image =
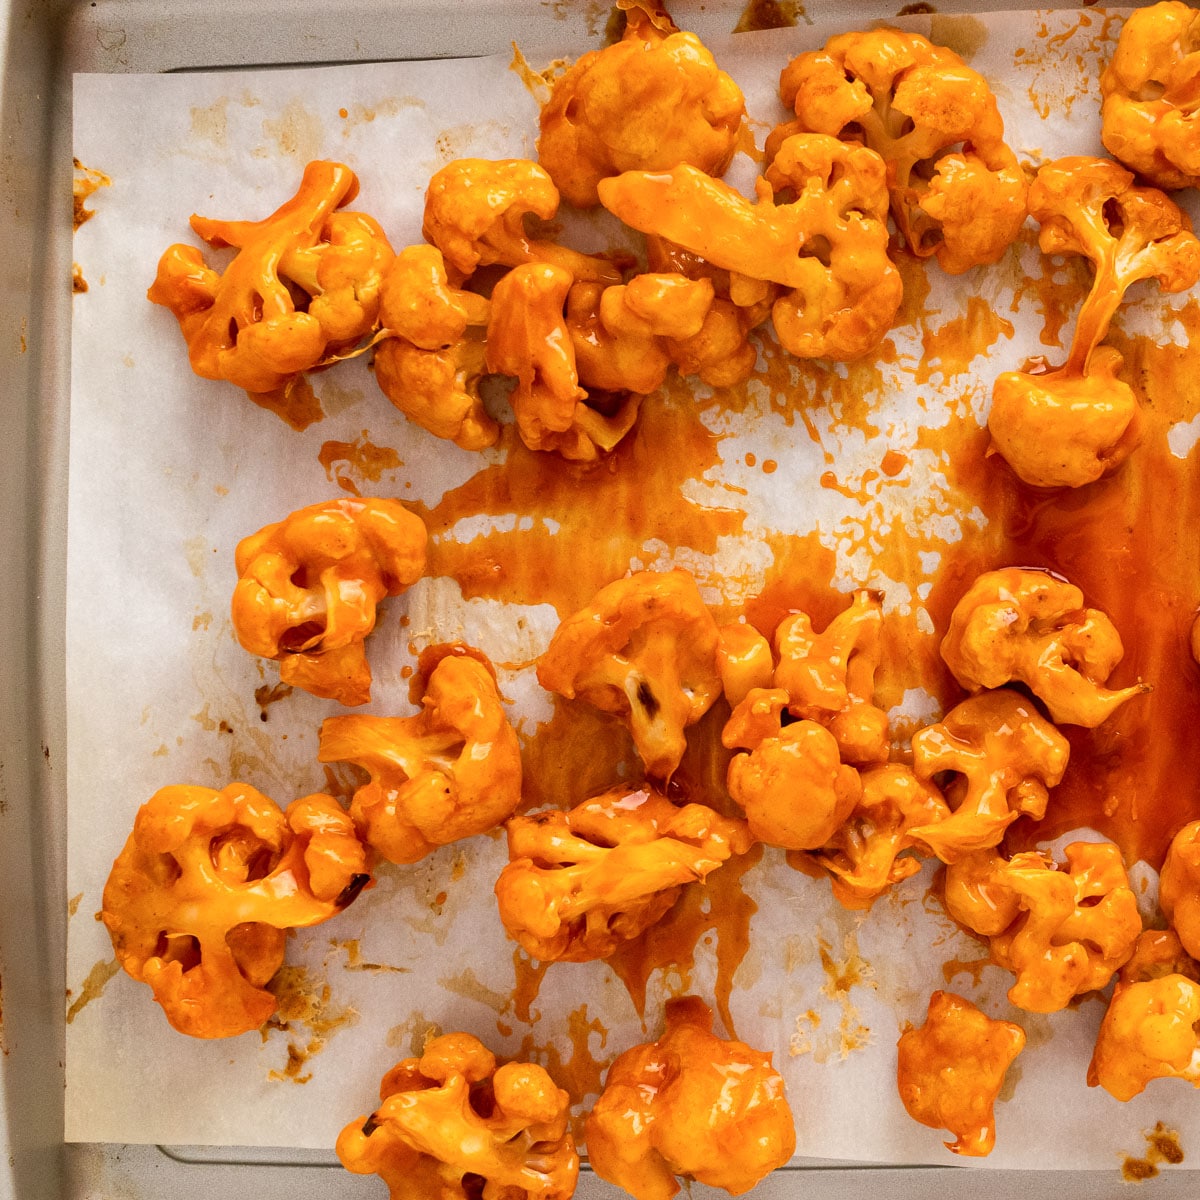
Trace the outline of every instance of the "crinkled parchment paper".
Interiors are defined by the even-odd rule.
[[[389,407],[360,359],[314,379],[327,419],[297,434],[227,385],[193,377],[173,317],[144,299],[161,251],[188,236],[187,215],[262,216],[292,193],[309,158],[345,160],[362,178],[358,206],[379,218],[396,247],[419,240],[423,192],[430,173],[454,156],[533,156],[537,104],[503,59],[161,76],[82,76],[75,79],[75,155],[111,176],[75,246],[90,291],[75,298],[71,414],[68,650],[70,917],[67,1135],[70,1140],[329,1147],[343,1123],[372,1107],[380,1074],[435,1027],[474,1031],[501,1053],[532,1051],[595,1081],[599,1064],[645,1036],[625,988],[602,963],[553,967],[528,1013],[513,999],[514,961],[490,892],[505,855],[501,838],[476,838],[407,868],[384,867],[377,886],[335,921],[290,939],[282,1028],[213,1044],[174,1034],[145,987],[111,971],[112,951],[97,912],[105,878],[140,804],[165,783],[248,781],[284,804],[327,783],[315,759],[318,722],[338,706],[297,693],[261,708],[254,691],[277,682],[277,673],[237,647],[228,618],[236,540],[297,508],[341,493],[317,454],[330,439],[394,448],[398,462],[359,484],[364,492],[432,503],[480,469],[482,460],[425,434]],[[1010,313],[1012,271],[982,270],[951,281],[932,266],[928,310],[956,319],[974,295],[1012,320],[1013,333],[952,377],[932,361],[917,385],[921,337],[901,330],[868,437],[821,403],[808,409],[822,446],[770,409],[704,417],[721,434],[721,465],[686,486],[693,503],[742,509],[745,532],[720,540],[714,556],[681,555],[710,598],[737,603],[772,560],[763,532],[820,533],[837,560],[834,587],[881,586],[890,610],[920,613],[929,578],[887,579],[873,565],[872,539],[893,522],[947,543],[970,536],[987,518],[949,506],[937,450],[917,446],[917,433],[964,412],[983,415],[994,375],[1040,349],[1032,304]],[[908,1120],[894,1091],[894,1041],[906,1020],[919,1021],[947,960],[979,960],[983,951],[924,903],[929,870],[882,899],[867,918],[838,909],[826,883],[797,874],[770,849],[743,882],[759,905],[731,1003],[738,1036],[773,1052],[788,1081],[803,1156],[894,1162],[951,1161],[937,1134]],[[1011,1076],[993,1167],[1108,1167],[1158,1119],[1180,1129],[1185,1147],[1197,1144],[1200,1114],[1192,1088],[1161,1084],[1125,1107],[1083,1081],[1102,1001],[1051,1017],[1017,1014],[1030,1040]],[[1013,142],[1024,159],[1099,152],[1096,79],[1109,27],[1095,11],[935,19],[934,36],[960,48],[993,83]],[[528,667],[556,625],[554,609],[463,600],[452,580],[430,578],[387,606],[367,650],[375,668],[374,713],[411,712],[400,670],[427,643],[463,636],[492,654],[517,727],[530,731],[551,712]],[[744,88],[761,137],[780,114],[774,83],[788,55],[820,44],[833,29],[815,27],[736,36],[712,49]],[[816,486],[830,450],[841,478],[860,477],[891,445],[913,462],[906,480],[880,481],[865,496]],[[1010,1017],[1002,971],[951,980],[995,1014]],[[1146,290],[1143,313],[1122,318],[1171,337],[1171,304]],[[714,950],[701,944],[692,987],[711,996]],[[651,979],[646,1028],[653,1034],[671,973]],[[649,530],[640,566],[669,566],[673,557]],[[1031,270],[1037,255],[1028,245],[1012,252]],[[740,156],[735,177],[745,183],[755,168]],[[779,464],[773,475],[751,465],[769,457]],[[956,405],[922,402],[952,390]]]

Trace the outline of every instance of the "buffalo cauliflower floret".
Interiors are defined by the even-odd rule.
[[[1200,968],[1184,949],[1174,931],[1147,931],[1140,935],[1134,954],[1122,968],[1098,1036],[1088,1072],[1088,1086],[1101,1086],[1118,1100],[1127,1101],[1140,1093],[1155,1078],[1181,1078],[1200,1088]]]
[[[556,216],[560,194],[547,172],[529,159],[489,160],[471,158],[454,160],[434,174],[427,189],[422,232],[463,279],[480,267],[496,264],[512,267],[530,263],[551,264],[578,279],[615,285],[621,281],[621,271],[608,260],[577,252],[554,242],[529,236],[524,222],[528,215],[547,222]]]
[[[856,769],[842,762],[837,741],[827,729],[811,720],[794,720],[787,711],[789,695],[785,690],[753,688],[734,710],[721,735],[725,747],[746,752],[733,756],[727,769],[727,787],[732,798],[745,812],[752,833],[757,840],[792,850],[814,850],[826,845],[862,798],[862,782]]]
[[[667,1002],[665,1033],[655,1042],[637,1046],[619,1056],[608,1072],[603,1091],[584,1127],[589,1161],[598,1176],[622,1188],[637,1200],[669,1200],[680,1190],[676,1175],[741,1196],[792,1156],[795,1146],[794,1124],[781,1075],[771,1066],[771,1056],[738,1041],[727,1041],[712,1035],[712,1012],[694,996]]]
[[[755,627],[747,623],[735,623],[719,627],[718,669],[720,673],[723,695],[733,709],[755,688],[768,689],[772,686],[774,674],[774,660],[770,643]]]
[[[918,1029],[908,1025],[898,1041],[897,1084],[901,1100],[910,1118],[932,1128],[945,1128],[956,1140],[944,1144],[957,1155],[980,1157],[990,1154],[995,1144],[994,1106],[1002,1087],[1007,1070],[1025,1046],[1025,1032],[1015,1023],[991,1019],[967,1000],[953,993],[937,991],[930,998],[925,1024]]]
[[[808,614],[799,612],[781,622],[775,633],[776,664],[773,684],[788,691],[790,715],[825,724],[837,741],[843,761],[858,766],[886,761],[889,755],[889,724],[887,714],[873,703],[875,675],[881,660],[882,605],[878,595],[862,589],[855,593],[850,606],[835,617],[821,634],[815,634]]]
[[[767,283],[788,289],[773,302],[771,313],[781,345],[797,356],[847,360],[861,357],[878,345],[893,320],[903,294],[899,275],[887,255],[886,174],[883,162],[872,151],[819,136],[788,138],[758,188],[758,201],[753,204],[732,188],[687,165],[662,172],[629,172],[600,184],[601,202],[629,226],[669,241],[732,273],[732,285],[744,287],[749,297],[766,294]]]
[[[231,1037],[259,1028],[276,1010],[276,999],[265,987],[284,961],[286,930],[314,926],[334,916],[351,903],[370,879],[367,857],[350,820],[331,797],[318,794],[298,799],[283,813],[274,802],[246,784],[234,783],[221,790],[180,785],[162,788],[138,811],[131,835],[115,861],[104,890],[101,914],[120,964],[132,978],[148,984],[173,1028],[200,1039]]]
[[[540,685],[569,699],[579,698],[626,721],[649,777],[667,781],[679,765],[685,748],[685,729],[699,720],[720,695],[721,683],[717,665],[718,637],[716,624],[701,598],[692,576],[680,568],[664,573],[642,571],[604,587],[585,608],[561,623],[536,668]]]
[[[1200,959],[1200,821],[1193,821],[1179,830],[1172,840],[1161,872],[1159,898],[1161,908],[1189,955]]]
[[[1133,175],[1107,159],[1068,156],[1041,167],[1030,193],[1030,213],[1041,225],[1039,244],[1044,254],[1074,254],[1088,258],[1096,269],[1092,287],[1079,312],[1067,361],[1062,367],[1043,373],[1007,372],[996,378],[989,421],[992,446],[1027,484],[1046,487],[1078,487],[1094,481],[1124,462],[1140,440],[1140,412],[1132,388],[1116,377],[1123,360],[1114,348],[1100,345],[1127,289],[1139,280],[1154,278],[1169,293],[1186,290],[1200,278],[1200,243],[1191,233],[1188,219],[1166,195],[1154,188],[1134,186]]]
[[[807,856],[809,862],[829,873],[834,897],[847,909],[866,911],[885,890],[920,871],[919,859],[900,855],[919,844],[910,832],[917,827],[927,827],[947,818],[951,813],[936,786],[917,779],[910,768],[900,763],[871,766],[861,771],[862,797],[824,846]]]
[[[1069,744],[1064,736],[1040,715],[1033,704],[1015,691],[1005,689],[977,694],[955,707],[941,721],[919,730],[911,740],[916,777],[926,782],[949,776],[940,786],[953,813],[934,825],[913,828],[912,836],[929,847],[943,862],[951,863],[964,855],[999,844],[1007,827],[1023,813],[1038,821],[1044,816],[1050,790],[1062,780],[1069,756]]]
[[[493,292],[485,358],[489,371],[515,377],[516,384],[510,398],[521,440],[532,450],[555,451],[568,460],[590,461],[616,446],[633,427],[641,395],[632,392],[622,395],[609,413],[588,404],[588,392],[580,386],[576,353],[563,310],[573,285],[571,273],[552,265],[539,263],[516,268],[498,282]]]
[[[421,1056],[402,1060],[385,1075],[380,1085],[380,1104],[373,1113],[347,1124],[337,1139],[336,1152],[345,1169],[357,1174],[377,1174],[388,1185],[391,1200],[568,1200],[574,1192],[580,1164],[568,1126],[570,1100],[540,1065],[512,1062],[498,1067],[494,1055],[470,1034],[453,1033],[430,1040]]]
[[[209,268],[198,248],[175,244],[163,254],[148,299],[169,309],[179,321],[194,372],[206,378],[227,380],[251,393],[272,392],[352,346],[377,327],[382,275],[394,254],[380,226],[366,214],[336,211],[356,196],[359,182],[353,171],[339,163],[318,161],[307,164],[298,193],[270,216],[260,221],[220,221],[193,215],[190,226],[211,248],[234,247],[238,252],[223,274]]]
[[[1008,861],[988,850],[949,865],[945,887],[946,907],[954,918],[989,940],[992,960],[1017,976],[1007,996],[1014,1005],[1031,1012],[1061,1011],[1075,996],[1103,988],[1131,955],[1143,926],[1118,847],[1110,843],[1076,843],[1065,847],[1066,865],[1061,870],[1041,852],[1023,852]]]
[[[414,245],[399,252],[383,278],[380,318],[388,335],[375,351],[375,377],[384,394],[401,412],[436,436],[451,440],[464,449],[477,450],[493,445],[499,437],[499,425],[485,412],[478,387],[485,372],[484,332],[488,322],[490,304],[484,297],[451,286],[441,252],[432,246]]]
[[[587,388],[613,393],[630,392],[646,395],[661,387],[672,360],[671,341],[691,339],[701,332],[713,301],[714,287],[708,279],[692,280],[680,274],[653,273],[637,275],[626,284],[606,287],[599,284],[577,283],[569,290],[566,307],[566,325],[575,352],[579,381]]]
[[[396,500],[344,498],[304,508],[240,541],[234,556],[239,577],[232,599],[232,623],[240,644],[251,653],[280,661],[281,681],[350,706],[369,701],[371,674],[362,644],[376,622],[376,606],[384,597],[397,595],[421,577],[425,566],[427,535],[423,522]]]
[[[1166,1],[1133,11],[1125,21],[1113,58],[1101,76],[1103,144],[1112,156],[1159,188],[1171,189],[1200,185],[1200,16],[1191,5],[1176,0]]]
[[[321,726],[318,759],[322,762],[349,761],[370,773],[371,781],[355,791],[350,812],[365,842],[390,862],[414,863],[440,846],[493,829],[512,813],[520,800],[522,772],[518,740],[506,717],[491,667],[472,655],[451,653],[440,659],[429,673],[419,715],[403,718],[352,715],[327,718]]]
[[[1003,139],[1003,122],[986,80],[951,51],[913,33],[890,29],[836,35],[819,51],[807,52],[792,60],[780,75],[780,96],[797,117],[775,131],[767,144],[768,156],[790,133],[820,133],[869,147],[885,159],[892,215],[910,251],[924,258],[935,253],[942,268],[955,275],[975,266],[996,262],[1015,238],[1026,217],[1026,181],[1015,156]]]
[[[597,185],[603,179],[627,170],[666,170],[684,162],[711,175],[723,175],[735,152],[745,109],[743,95],[731,77],[717,67],[710,52],[693,33],[679,32],[661,9],[652,16],[639,5],[630,5],[623,40],[585,55],[554,81],[552,93],[542,112],[539,160],[568,201],[580,208],[598,204]]]
[[[745,822],[721,816],[699,803],[678,808],[651,789],[618,788],[565,812],[553,810],[512,818],[507,825],[510,862],[502,871],[495,886],[501,920],[510,934],[536,961],[588,961],[609,956],[621,942],[635,937],[660,919],[674,903],[686,883],[701,881],[735,854],[745,853],[752,843]]]
[[[1121,640],[1110,619],[1100,610],[1085,607],[1080,589],[1044,571],[1008,567],[981,575],[955,606],[940,654],[960,684],[971,691],[999,687],[1013,681],[1025,684],[1046,706],[1053,721],[1096,728],[1126,701],[1149,690],[1141,684],[1113,691],[1102,686],[1124,655]]]

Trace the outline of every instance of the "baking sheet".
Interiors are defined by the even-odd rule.
[[[392,447],[401,463],[358,487],[431,505],[479,469],[481,460],[422,434],[386,405],[360,359],[315,380],[327,419],[298,435],[227,387],[191,376],[173,317],[143,300],[161,249],[186,237],[187,214],[263,214],[291,192],[307,158],[338,157],[361,175],[359,206],[379,218],[397,247],[417,239],[427,176],[451,156],[532,155],[537,106],[505,58],[254,73],[76,78],[75,155],[111,176],[75,246],[89,292],[76,298],[73,349],[68,658],[70,885],[68,1139],[327,1147],[343,1123],[370,1107],[380,1073],[435,1025],[475,1031],[502,1053],[525,1050],[575,1066],[583,1080],[644,1033],[624,988],[602,964],[552,968],[529,1014],[513,1001],[514,963],[489,894],[504,855],[500,840],[477,839],[410,868],[383,869],[378,886],[339,919],[289,942],[295,1012],[287,1028],[219,1043],[192,1042],[171,1032],[144,987],[110,971],[111,947],[91,915],[138,804],[168,781],[221,785],[240,777],[283,802],[326,784],[315,761],[316,727],[337,706],[296,693],[261,712],[252,695],[276,674],[237,648],[227,618],[235,540],[292,509],[338,493],[317,452],[331,439]],[[891,1091],[895,1035],[905,1019],[918,1019],[947,959],[979,957],[979,948],[924,910],[925,876],[907,883],[865,920],[833,906],[825,884],[795,874],[771,850],[744,881],[759,907],[731,1006],[740,1037],[775,1052],[797,1109],[800,1154],[874,1161],[949,1161],[936,1135],[910,1123]],[[680,553],[649,535],[639,566],[688,565],[712,601],[735,605],[755,591],[771,561],[765,534],[820,532],[836,557],[835,587],[880,586],[892,611],[920,614],[927,578],[886,579],[875,570],[870,543],[891,522],[945,543],[971,534],[985,515],[955,511],[935,451],[918,449],[918,428],[936,420],[913,404],[923,349],[918,331],[897,333],[897,361],[885,369],[875,439],[815,407],[820,447],[769,407],[704,418],[723,436],[720,465],[687,486],[694,503],[742,511],[742,532],[722,539],[713,554]],[[1136,1130],[1162,1118],[1189,1136],[1190,1089],[1159,1090],[1124,1108],[1081,1080],[1102,1006],[1091,1001],[1059,1018],[1020,1017],[1030,1036],[1015,1103],[1000,1106],[997,1166],[1109,1166]],[[1099,151],[1093,103],[1102,14],[939,19],[933,36],[959,46],[994,82],[1013,142],[1026,157]],[[427,642],[462,635],[510,666],[500,676],[518,726],[527,735],[551,714],[528,669],[558,620],[547,605],[519,609],[460,597],[453,581],[431,578],[389,606],[368,648],[377,676],[371,712],[409,712],[400,669]],[[830,28],[745,35],[713,50],[746,91],[751,114],[769,126],[779,113],[773,82],[788,54],[822,43]],[[912,457],[914,483],[881,489],[866,512],[860,497],[812,486],[831,450],[842,475],[860,474],[881,457],[881,442]],[[996,361],[977,361],[953,380],[958,398],[978,418],[994,375],[1038,348],[1036,315],[1020,311]],[[934,272],[927,308],[951,320],[973,294],[1007,304],[1002,273],[977,272],[952,282]],[[1053,67],[1035,62],[1008,87],[1017,48],[1069,33]],[[989,967],[971,996],[1006,1016],[1003,974]],[[702,947],[692,987],[710,994],[715,964]],[[653,980],[646,1019],[652,1029],[669,977]],[[1171,302],[1147,298],[1147,320],[1168,325]],[[930,697],[915,693],[908,708],[930,714]]]

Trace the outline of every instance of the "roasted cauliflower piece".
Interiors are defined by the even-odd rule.
[[[345,498],[308,506],[240,541],[234,555],[239,578],[232,597],[232,621],[239,643],[250,653],[280,661],[280,680],[316,695],[354,706],[369,701],[371,674],[362,644],[376,622],[376,606],[384,597],[397,595],[421,577],[425,566],[427,535],[423,522],[396,500]]]
[[[625,720],[650,778],[667,781],[678,767],[685,748],[685,729],[699,720],[720,695],[717,627],[689,573],[679,568],[668,572],[641,571],[601,588],[588,606],[561,623],[536,668],[542,687],[571,699],[579,698]]]
[[[520,800],[522,772],[518,739],[507,719],[490,665],[469,654],[446,654],[429,672],[419,714],[405,718],[352,715],[328,718],[321,725],[318,756],[320,762],[350,761],[370,773],[370,782],[355,791],[349,811],[365,842],[391,863],[417,862],[437,847],[493,829],[511,815]]]
[[[498,282],[493,292],[491,314],[487,332],[486,363],[489,371],[516,377],[516,385],[510,397],[520,438],[529,449],[556,452],[568,460],[591,461],[615,447],[633,426],[641,396],[631,392],[619,397],[610,412],[590,406],[588,392],[580,386],[575,347],[563,310],[574,282],[570,273],[552,265],[539,263],[516,268]]]
[[[809,861],[830,874],[833,895],[845,909],[866,910],[890,887],[919,872],[921,863],[914,857],[900,857],[904,851],[919,846],[910,831],[917,827],[927,827],[949,817],[950,811],[937,787],[917,779],[910,767],[898,763],[871,766],[861,771],[862,797],[824,846],[807,856]]]
[[[1174,931],[1145,931],[1140,935],[1133,955],[1121,970],[1098,1035],[1088,1074],[1088,1086],[1100,1086],[1124,1103],[1140,1093],[1155,1078],[1181,1078],[1200,1088],[1200,967],[1185,950]]]
[[[609,260],[581,253],[526,233],[525,219],[528,215],[547,222],[556,216],[560,193],[545,170],[534,162],[522,159],[492,160],[469,158],[454,160],[433,175],[426,193],[423,234],[462,278],[470,276],[478,267],[498,264],[511,267],[532,263],[550,264],[580,280],[614,285],[621,282],[621,271]]]
[[[1200,959],[1200,821],[1194,821],[1182,827],[1172,840],[1160,875],[1159,904],[1189,955]]]
[[[692,280],[680,274],[638,274],[626,284],[607,287],[597,284],[577,283],[569,290],[566,307],[566,324],[575,353],[579,381],[587,388],[613,393],[630,392],[646,395],[660,388],[672,361],[671,342],[691,339],[701,333],[713,301],[714,287],[708,279]]]
[[[402,1060],[382,1078],[379,1105],[369,1116],[358,1118],[341,1130],[335,1149],[345,1169],[357,1174],[377,1174],[387,1185],[393,1200],[568,1200],[573,1195],[580,1166],[568,1126],[570,1099],[541,1066],[515,1062],[498,1066],[494,1055],[469,1033],[453,1033],[430,1040],[421,1056]]]
[[[787,691],[789,697],[788,710],[795,717],[813,720],[827,727],[837,740],[842,760],[855,766],[886,762],[889,755],[889,724],[887,714],[873,703],[875,676],[881,660],[882,603],[877,594],[864,590],[856,591],[850,606],[833,619],[821,634],[815,634],[809,616],[801,611],[781,622],[775,633],[776,664],[773,684]]]
[[[295,801],[283,813],[274,802],[246,784],[234,783],[221,790],[175,784],[158,790],[138,811],[132,833],[115,861],[104,890],[101,917],[108,928],[118,962],[132,978],[148,984],[171,1025],[182,1033],[201,1038],[228,1038],[259,1028],[276,1010],[276,999],[265,987],[284,961],[286,930],[320,924],[349,905],[371,878],[367,857],[349,818],[331,797],[317,793]]]
[[[792,1156],[795,1146],[794,1124],[781,1075],[771,1066],[771,1056],[738,1041],[720,1039],[712,1034],[712,1012],[695,996],[667,1002],[664,1034],[655,1042],[637,1046],[620,1055],[609,1070],[604,1089],[584,1126],[588,1157],[596,1175],[622,1188],[637,1200],[669,1200],[680,1190],[676,1175],[741,1196]]]
[[[863,785],[857,770],[842,762],[837,741],[827,729],[811,720],[795,720],[788,712],[789,694],[784,690],[753,688],[734,710],[721,735],[726,748],[749,751],[732,757],[727,770],[727,787],[732,798],[744,811],[755,839],[791,850],[815,850],[829,843],[862,799]]]
[[[1066,864],[1061,870],[1042,852],[1023,852],[1006,861],[994,852],[986,850],[949,865],[945,887],[946,908],[956,920],[989,939],[992,960],[1017,976],[1007,995],[1013,1004],[1032,1013],[1061,1011],[1077,995],[1103,988],[1132,954],[1143,925],[1118,847],[1110,843],[1073,843],[1065,848]]]
[[[542,112],[538,145],[539,160],[570,204],[583,208],[598,204],[597,185],[606,178],[628,170],[667,170],[684,162],[710,175],[723,175],[733,158],[746,108],[742,93],[731,77],[719,69],[709,51],[694,34],[679,31],[660,8],[653,16],[638,5],[629,5],[623,39],[602,49],[584,55],[554,81],[552,93]]]
[[[1026,215],[1026,182],[1015,155],[1003,140],[1003,122],[987,82],[951,51],[913,33],[885,28],[834,36],[821,51],[802,53],[785,67],[780,77],[780,97],[797,116],[774,132],[766,145],[769,157],[784,138],[798,132],[828,135],[867,146],[885,159],[891,209],[896,225],[912,253],[922,257],[936,255],[943,269],[954,274],[998,260],[1017,235]]]
[[[949,781],[940,784],[952,815],[934,824],[913,828],[910,835],[930,848],[943,862],[952,863],[967,854],[999,844],[1007,827],[1023,813],[1038,821],[1044,816],[1050,789],[1061,781],[1070,754],[1067,739],[1039,714],[1032,702],[1010,688],[977,694],[955,707],[941,721],[919,730],[912,739],[914,769],[918,779],[930,783],[947,773]]]
[[[1114,55],[1101,77],[1103,144],[1112,156],[1156,186],[1167,190],[1200,185],[1200,16],[1195,8],[1178,0],[1168,0],[1131,12],[1122,28]]]
[[[436,436],[450,440],[466,450],[478,450],[493,445],[499,438],[499,426],[485,411],[478,388],[485,371],[484,332],[488,323],[490,306],[484,297],[451,286],[442,253],[430,245],[413,245],[399,252],[383,278],[380,317],[388,336],[375,351],[375,376],[380,388],[397,409]]]
[[[1043,253],[1082,255],[1096,268],[1092,287],[1079,312],[1067,360],[1062,367],[1042,373],[1005,372],[995,380],[989,423],[993,452],[1001,454],[1024,482],[1041,487],[1080,487],[1095,480],[1124,462],[1140,440],[1140,413],[1133,389],[1116,377],[1123,360],[1114,348],[1100,345],[1127,289],[1137,281],[1154,278],[1168,294],[1188,289],[1200,278],[1200,242],[1192,235],[1186,215],[1160,190],[1134,185],[1133,175],[1108,159],[1069,156],[1042,166],[1030,192],[1030,213],[1041,225],[1039,244]]]
[[[1025,684],[1046,706],[1052,721],[1096,728],[1127,700],[1150,690],[1142,683],[1115,691],[1102,687],[1123,656],[1122,642],[1110,619],[1101,610],[1085,607],[1082,592],[1072,584],[1041,570],[1006,568],[981,574],[954,608],[940,654],[959,683],[970,691],[1000,687],[1013,681]]]
[[[873,151],[808,134],[786,140],[758,188],[758,201],[752,204],[736,190],[687,165],[660,172],[628,172],[600,184],[603,205],[631,227],[669,241],[731,273],[733,286],[742,283],[750,297],[765,293],[768,282],[789,289],[773,301],[771,313],[781,345],[796,356],[848,360],[863,356],[879,344],[894,318],[902,296],[901,278],[887,255],[887,194],[885,165]]]
[[[946,1129],[956,1140],[944,1144],[956,1154],[978,1157],[989,1155],[995,1143],[994,1107],[1009,1067],[1025,1046],[1025,1033],[1018,1024],[989,1018],[965,998],[939,990],[930,997],[925,1025],[917,1029],[909,1025],[898,1041],[897,1084],[901,1101],[910,1117],[926,1126]]]
[[[379,224],[364,213],[338,211],[358,193],[358,179],[350,168],[340,163],[320,161],[308,163],[297,195],[261,221],[221,221],[192,215],[191,227],[211,248],[234,247],[238,252],[223,274],[209,268],[198,248],[176,243],[163,254],[147,298],[174,313],[187,343],[192,370],[204,378],[226,380],[251,393],[272,392],[356,344],[377,327],[382,277],[394,254]]]
[[[511,818],[507,825],[510,862],[499,875],[495,888],[501,919],[510,935],[537,961],[588,961],[608,957],[621,942],[635,937],[666,914],[687,882],[702,881],[732,856],[747,852],[753,843],[745,822],[721,816],[700,803],[678,808],[652,789],[620,787],[567,811],[551,810]]]
[[[774,660],[770,643],[755,627],[747,623],[734,623],[718,627],[718,666],[724,697],[733,709],[755,688],[767,689],[772,686],[774,674]]]

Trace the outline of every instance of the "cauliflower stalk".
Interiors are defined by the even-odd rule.
[[[739,1041],[719,1039],[712,1034],[712,1012],[694,996],[667,1002],[665,1032],[657,1041],[632,1048],[617,1058],[608,1072],[603,1091],[584,1127],[589,1161],[598,1176],[626,1190],[636,1200],[670,1200],[679,1190],[678,1175],[740,1196],[790,1159],[795,1147],[795,1131],[782,1077],[771,1065],[771,1057]]]
[[[998,260],[1017,235],[1026,215],[1026,182],[1015,155],[1004,141],[1003,121],[986,80],[951,51],[913,33],[884,28],[832,37],[822,50],[801,54],[785,67],[780,77],[780,96],[785,106],[794,110],[796,118],[774,131],[766,146],[769,158],[786,138],[797,132],[822,134],[866,145],[887,163],[887,186],[893,218],[910,251],[921,257],[936,255],[943,269],[954,274]]]
[[[428,537],[423,522],[396,500],[344,498],[304,508],[240,541],[234,556],[239,577],[232,599],[232,622],[239,642],[248,652],[281,661],[281,681],[349,706],[369,701],[371,674],[362,644],[376,622],[376,606],[384,597],[398,595],[423,575]]]
[[[520,801],[522,772],[518,738],[506,718],[491,666],[475,654],[450,652],[429,669],[420,712],[415,717],[399,718],[353,715],[327,718],[321,726],[318,758],[320,762],[350,761],[370,773],[370,782],[356,790],[349,810],[365,842],[392,863],[414,863],[442,845],[488,831],[506,820]]]
[[[118,961],[130,977],[148,984],[171,1025],[181,1033],[200,1038],[232,1037],[258,1028],[275,1012],[277,1000],[265,987],[284,961],[286,930],[316,925],[340,913],[371,880],[367,856],[350,820],[331,796],[316,794],[297,800],[285,811],[249,785],[234,783],[221,790],[175,784],[161,789],[137,812],[132,833],[113,865],[104,890],[101,917],[108,929]]]
[[[635,937],[666,914],[687,882],[702,881],[733,855],[746,853],[752,843],[744,822],[723,817],[700,803],[677,808],[653,790],[618,788],[564,813],[556,809],[510,819],[507,828],[510,861],[494,885],[502,921],[511,936],[537,961],[588,961],[609,956],[621,942]]]
[[[193,215],[190,226],[212,248],[232,247],[238,252],[223,274],[209,268],[198,248],[178,243],[166,249],[147,298],[168,308],[178,319],[193,370],[204,378],[226,380],[251,393],[269,393],[286,386],[303,373],[334,360],[377,328],[382,277],[394,254],[379,224],[364,213],[338,211],[358,193],[358,179],[350,168],[337,162],[317,161],[307,164],[297,195],[261,221],[222,221]]]
[[[910,1117],[926,1126],[946,1129],[956,1140],[944,1144],[957,1155],[980,1157],[990,1154],[996,1141],[994,1107],[1009,1067],[1025,1046],[1025,1032],[1015,1023],[989,1018],[965,998],[939,990],[930,997],[925,1024],[919,1028],[908,1025],[898,1042],[897,1081],[900,1098]]]
[[[470,1034],[451,1033],[428,1042],[422,1055],[400,1061],[381,1081],[379,1106],[369,1116],[356,1118],[339,1134],[335,1150],[345,1169],[357,1174],[376,1174],[387,1184],[391,1200],[470,1200],[477,1197],[499,1200],[569,1200],[574,1191],[580,1165],[568,1127],[569,1098],[539,1065],[513,1062],[498,1067],[495,1056]]]
[[[988,425],[992,440],[989,453],[999,453],[1025,483],[1042,487],[1081,487],[1118,467],[1140,441],[1140,412],[1134,391],[1116,375],[1124,363],[1116,349],[1101,344],[1128,288],[1140,280],[1155,278],[1164,292],[1173,293],[1192,287],[1200,276],[1200,242],[1192,235],[1187,217],[1162,191],[1135,185],[1131,174],[1109,160],[1079,156],[1056,160],[1041,167],[1030,193],[1030,213],[1041,225],[1039,244],[1044,254],[1075,254],[1088,258],[1095,270],[1094,282],[1079,312],[1067,360],[1061,368],[1041,373],[1005,372],[996,379]]]

